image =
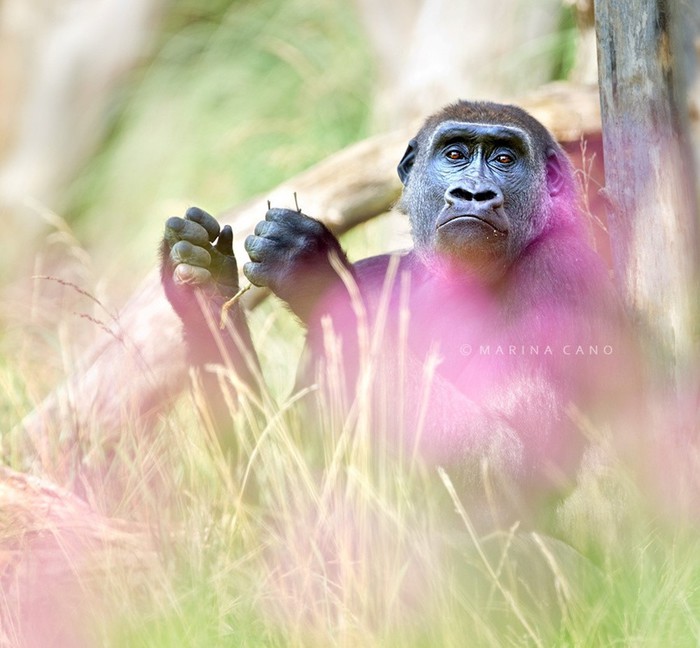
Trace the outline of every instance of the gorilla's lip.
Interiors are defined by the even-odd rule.
[[[449,224],[453,224],[460,221],[477,221],[489,227],[499,234],[506,235],[507,231],[506,227],[500,223],[493,222],[501,219],[496,215],[482,215],[469,213],[467,214],[447,214],[442,216],[437,223],[437,230]]]

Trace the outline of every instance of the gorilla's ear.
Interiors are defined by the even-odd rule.
[[[565,174],[562,169],[561,161],[556,151],[550,150],[548,153],[546,164],[546,178],[548,191],[551,197],[557,195],[562,191],[566,182]]]
[[[407,183],[409,174],[414,164],[417,150],[417,143],[416,139],[411,139],[407,148],[397,168],[398,175],[404,187]]]

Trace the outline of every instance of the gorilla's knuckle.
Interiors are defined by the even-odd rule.
[[[245,248],[251,260],[259,262],[269,257],[272,248],[274,244],[266,238],[255,236],[251,236],[246,239]]]
[[[207,219],[215,220],[208,213],[200,208],[195,206],[190,206],[186,211],[184,217],[195,222],[201,222]]]
[[[208,240],[213,241],[219,234],[221,230],[219,223],[215,218],[205,211],[197,207],[190,207],[186,212],[185,219],[191,222],[196,223],[202,227],[207,232]]]
[[[257,223],[254,229],[254,235],[259,236],[264,236],[269,233],[271,222],[263,220]]]
[[[172,248],[181,238],[181,234],[184,222],[180,217],[172,217],[167,219],[165,224],[163,238],[168,248]]]
[[[265,266],[263,264],[256,262],[246,262],[243,267],[243,275],[253,284],[260,287],[268,287],[268,274],[265,270]]]
[[[191,253],[191,250],[195,247],[188,241],[184,240],[180,240],[174,244],[172,250],[173,254],[177,255],[181,257],[185,257]]]
[[[311,235],[319,237],[323,236],[326,232],[326,228],[319,220],[312,218],[304,216],[304,223],[306,231]]]
[[[265,229],[265,236],[272,239],[283,241],[288,238],[294,230],[293,226],[287,222],[268,222]]]
[[[267,211],[265,216],[265,220],[269,222],[273,222],[283,220],[287,217],[289,211],[285,208],[272,208]]]

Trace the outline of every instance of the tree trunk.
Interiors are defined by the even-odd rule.
[[[682,28],[687,16],[681,14],[679,3],[668,0],[616,0],[595,4],[606,185],[610,206],[608,220],[616,278],[631,316],[643,333],[663,387],[676,390],[683,385],[694,360],[695,322],[694,298],[696,290],[698,254],[697,210],[692,152],[690,148],[686,88],[681,58]]]

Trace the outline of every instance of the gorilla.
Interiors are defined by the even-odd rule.
[[[616,367],[620,336],[620,309],[605,266],[590,245],[585,219],[580,210],[573,169],[564,152],[543,125],[517,106],[460,101],[429,117],[409,145],[397,168],[404,190],[398,206],[411,222],[413,249],[350,262],[334,235],[319,221],[293,209],[271,208],[244,243],[250,259],[242,268],[250,283],[267,288],[284,301],[307,329],[307,347],[316,369],[328,363],[328,331],[340,339],[344,379],[351,399],[360,393],[355,388],[364,347],[382,329],[374,366],[374,386],[388,394],[384,423],[401,439],[415,443],[427,461],[442,464],[472,490],[482,481],[485,464],[517,501],[569,486],[585,445],[578,414],[594,417],[608,408],[619,388]],[[162,247],[162,281],[166,295],[183,322],[190,361],[194,364],[221,362],[223,356],[253,386],[259,373],[244,313],[238,304],[232,308],[230,326],[220,337],[211,329],[224,303],[239,291],[237,264],[232,251],[232,230],[195,206],[182,217],[167,219]]]

